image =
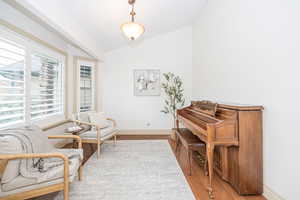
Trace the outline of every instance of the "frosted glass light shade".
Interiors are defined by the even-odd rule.
[[[133,22],[129,22],[125,23],[121,25],[121,29],[125,36],[127,37],[131,40],[135,40],[143,34],[145,30],[143,25]]]

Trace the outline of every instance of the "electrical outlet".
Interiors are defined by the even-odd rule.
[[[146,122],[146,126],[149,127],[152,125],[148,122],[147,124]]]

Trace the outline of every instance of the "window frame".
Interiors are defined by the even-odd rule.
[[[96,82],[95,77],[96,65],[96,61],[94,61],[87,59],[79,58],[75,58],[76,60],[76,94],[77,92],[76,99],[76,112],[79,113],[85,113],[83,112],[81,112],[80,108],[81,102],[81,92],[80,88],[81,84],[81,79],[80,75],[81,71],[81,67],[82,65],[91,67],[92,75],[92,101],[91,110],[85,112],[95,112],[96,110],[96,96],[95,91]]]
[[[66,97],[67,93],[65,89],[66,81],[66,77],[65,73],[66,67],[66,61],[65,63],[66,58],[65,56],[51,50],[38,44],[34,43],[31,48],[30,50],[31,50],[29,57],[30,57],[30,59],[34,52],[35,53],[40,53],[45,55],[51,58],[56,59],[60,62],[62,66],[61,73],[61,79],[62,77],[61,84],[61,89],[62,97],[61,95],[62,101],[61,99],[62,104],[61,113],[56,113],[51,115],[43,116],[45,117],[40,117],[36,119],[30,120],[34,122],[40,121],[51,120],[55,121],[54,120],[58,117],[61,118],[66,116]],[[31,115],[31,100],[29,100],[30,107],[29,108],[29,115]],[[31,69],[32,65],[30,63],[30,75],[31,73]],[[28,96],[31,96],[31,88],[29,85],[30,91],[30,95]],[[30,81],[31,79],[31,74],[30,76]],[[30,116],[29,116],[30,118],[32,117]]]
[[[39,42],[25,36],[7,28],[0,25],[0,36],[4,38],[12,41],[20,45],[24,46],[25,55],[24,59],[24,119],[22,122],[16,123],[7,124],[0,128],[0,129],[5,128],[12,126],[19,126],[25,124],[35,123],[39,122],[39,124],[48,124],[52,122],[57,122],[57,119],[64,120],[66,119],[67,112],[66,109],[66,104],[67,92],[65,87],[67,79],[66,77],[67,61],[67,54],[62,54],[62,52],[55,51],[55,49],[50,49],[46,44],[48,43],[43,44],[39,43]],[[61,89],[62,97],[61,95],[62,101],[61,99],[62,105],[61,112],[50,115],[36,119],[32,120],[31,117],[31,69],[32,67],[31,62],[32,56],[34,52],[37,52],[58,60],[61,64],[62,67],[61,72]]]

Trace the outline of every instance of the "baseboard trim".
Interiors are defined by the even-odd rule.
[[[169,139],[170,135],[117,135],[117,140],[165,140]]]
[[[275,192],[268,187],[269,186],[264,185],[264,191],[263,196],[268,200],[286,200],[283,198]]]
[[[118,135],[127,135],[125,136],[133,135],[137,136],[138,135],[169,135],[173,132],[172,131],[171,129],[123,129],[123,130],[121,129],[118,133]]]

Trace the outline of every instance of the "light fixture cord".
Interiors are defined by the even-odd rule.
[[[134,10],[134,2],[132,5],[132,9],[130,13],[131,17],[131,21],[134,22],[135,21],[134,17],[136,14]]]

